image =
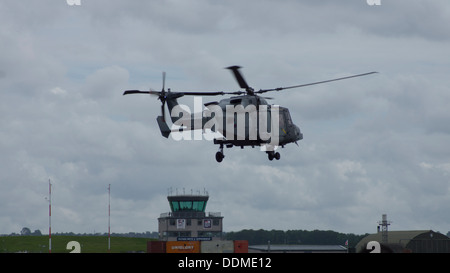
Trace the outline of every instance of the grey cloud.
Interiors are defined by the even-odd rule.
[[[448,104],[447,49],[447,2],[382,1],[382,7],[371,7],[357,0],[341,2],[331,1],[228,1],[223,3],[174,1],[135,3],[120,1],[83,1],[80,7],[69,7],[65,2],[43,1],[36,3],[9,1],[0,3],[1,23],[10,27],[0,30],[2,60],[0,78],[0,164],[1,233],[18,232],[23,226],[46,231],[48,204],[45,200],[50,177],[54,184],[54,231],[91,232],[105,230],[108,183],[112,185],[113,230],[122,232],[156,230],[158,214],[169,210],[165,196],[169,187],[187,191],[207,189],[211,195],[207,210],[223,212],[226,230],[249,228],[285,229],[327,229],[359,233],[371,232],[383,212],[395,221],[395,229],[431,228],[446,232],[449,224],[443,215],[449,204],[447,183],[449,156]],[[161,137],[155,119],[160,110],[160,101],[148,96],[121,96],[124,89],[161,89],[161,71],[168,72],[167,87],[182,91],[238,90],[236,83],[224,66],[242,64],[247,81],[256,89],[303,83],[376,70],[381,74],[332,84],[271,94],[275,98],[272,102],[289,108],[294,122],[300,126],[305,137],[297,146],[293,145],[281,150],[282,160],[271,163],[259,149],[227,149],[225,161],[218,165],[213,159],[218,147],[207,141],[179,142]],[[190,104],[190,98],[181,98],[180,102]]]

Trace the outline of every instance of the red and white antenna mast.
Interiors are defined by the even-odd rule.
[[[51,182],[49,178],[49,253],[51,253]]]
[[[111,184],[109,184],[108,189],[108,200],[109,198],[108,203],[108,252],[110,252],[110,188]]]

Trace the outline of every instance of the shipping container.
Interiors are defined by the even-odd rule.
[[[200,253],[200,242],[198,241],[170,241],[166,242],[166,253]]]
[[[234,246],[233,241],[201,241],[201,253],[233,253],[234,249]]]
[[[248,253],[248,241],[246,240],[235,240],[234,243],[234,253]]]
[[[147,253],[166,253],[166,241],[147,241]]]

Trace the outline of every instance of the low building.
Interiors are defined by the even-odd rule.
[[[381,252],[408,253],[450,253],[450,238],[440,233],[435,232],[431,230],[414,230],[412,231],[387,231],[387,242],[382,242],[382,232],[371,234],[363,238],[356,246],[356,252],[369,252],[366,248],[367,243],[374,240],[382,245]]]
[[[248,252],[251,253],[347,253],[347,248],[343,246],[339,245],[271,245],[256,245],[248,246]]]

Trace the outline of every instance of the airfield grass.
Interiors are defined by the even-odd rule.
[[[73,248],[67,249],[67,244],[71,241],[76,241],[80,243],[80,253],[108,253],[108,237],[104,236],[52,236],[51,244],[52,246],[52,253],[70,253]],[[0,253],[14,253],[18,252],[37,253],[49,253],[49,236],[5,236],[0,238]],[[147,241],[154,240],[147,238],[111,237],[110,241],[111,245],[111,253],[145,252],[147,249]]]

